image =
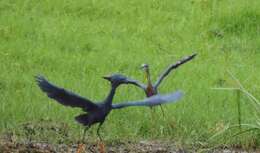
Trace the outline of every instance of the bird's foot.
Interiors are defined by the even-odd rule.
[[[78,146],[76,153],[82,153],[85,149],[85,144],[84,143],[80,143]]]
[[[99,152],[101,153],[105,153],[105,146],[103,142],[99,142],[98,144],[99,148]]]

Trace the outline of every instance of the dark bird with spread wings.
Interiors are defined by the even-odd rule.
[[[53,84],[48,81],[42,76],[37,76],[36,79],[37,82],[42,91],[46,93],[48,97],[54,99],[59,103],[65,106],[75,107],[82,108],[83,111],[86,112],[75,117],[76,121],[82,124],[86,127],[83,136],[83,141],[85,134],[86,130],[92,125],[96,123],[100,123],[98,127],[97,132],[98,137],[102,140],[99,133],[100,128],[108,115],[112,109],[119,109],[131,106],[154,106],[168,103],[175,102],[183,96],[182,92],[178,91],[174,93],[165,95],[159,95],[153,96],[143,100],[132,102],[128,102],[116,104],[112,104],[113,98],[115,94],[117,87],[122,84],[135,84],[135,80],[132,80],[122,75],[118,74],[112,74],[114,75],[102,77],[111,82],[111,89],[108,95],[103,102],[95,103],[88,99],[80,96],[67,90],[57,86]]]

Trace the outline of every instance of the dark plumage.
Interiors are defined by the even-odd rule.
[[[111,104],[117,87],[122,84],[135,84],[135,81],[128,78],[122,75],[118,74],[113,75],[104,77],[103,78],[111,82],[111,89],[108,95],[105,100],[99,103],[94,103],[88,99],[75,94],[62,88],[58,87],[53,84],[49,82],[42,76],[37,76],[36,79],[41,90],[47,94],[51,98],[63,105],[73,107],[77,107],[82,108],[83,111],[86,112],[75,117],[76,121],[86,126],[84,133],[85,136],[85,131],[92,125],[99,122],[99,126],[97,130],[97,133],[100,139],[99,131],[101,126],[105,120],[106,116],[109,114],[112,109],[118,109],[127,107],[132,106],[153,106],[171,102],[173,102],[181,98],[182,94],[181,92],[177,92],[172,94],[164,95],[159,95],[143,100],[135,102],[131,102],[118,104]]]

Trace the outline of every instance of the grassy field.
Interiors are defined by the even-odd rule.
[[[143,72],[138,68],[143,62],[151,65],[152,77],[154,81],[160,72],[170,64],[185,56],[195,52],[199,55],[192,61],[182,66],[172,73],[162,84],[160,88],[160,93],[168,93],[179,89],[185,92],[185,96],[178,104],[164,106],[167,114],[165,118],[161,115],[159,107],[155,113],[155,119],[151,120],[151,113],[149,108],[130,108],[123,110],[113,111],[109,116],[102,129],[102,134],[106,140],[141,140],[145,139],[172,140],[178,144],[187,146],[240,145],[244,147],[252,147],[259,146],[260,140],[259,131],[254,131],[236,137],[232,136],[238,132],[237,128],[228,131],[220,137],[209,139],[214,135],[228,127],[238,123],[238,116],[237,101],[241,101],[241,119],[242,123],[256,124],[255,110],[243,93],[238,97],[237,92],[212,90],[213,87],[237,87],[234,81],[226,71],[231,71],[241,82],[249,92],[260,99],[260,1],[256,0],[183,0],[141,1],[137,0],[125,1],[116,0],[108,1],[83,0],[79,1],[47,0],[38,1],[30,0],[0,0],[0,120],[0,133],[12,132],[17,134],[19,138],[26,136],[26,125],[38,126],[39,121],[56,123],[68,129],[69,137],[76,139],[83,128],[72,119],[82,110],[64,107],[49,99],[40,91],[34,80],[34,75],[41,74],[57,85],[64,87],[96,101],[100,101],[107,95],[109,88],[109,83],[100,77],[106,74],[121,73],[144,82]],[[144,98],[144,93],[135,87],[129,86],[121,86],[116,94],[114,102],[119,102]],[[57,131],[53,133],[45,132],[40,127],[41,131],[34,131],[35,137],[52,141],[58,137]],[[95,126],[88,134],[88,139],[96,139]]]

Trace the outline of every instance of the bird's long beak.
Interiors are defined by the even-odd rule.
[[[102,78],[110,81],[111,79],[111,77],[107,75],[105,76],[102,77]]]

